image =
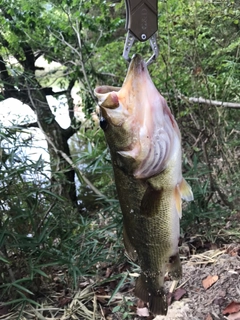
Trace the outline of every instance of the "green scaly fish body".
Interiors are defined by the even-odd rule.
[[[125,249],[129,258],[135,261],[140,265],[142,273],[136,282],[135,294],[144,301],[149,303],[150,310],[155,314],[167,314],[167,301],[164,289],[164,276],[167,270],[173,279],[180,279],[182,271],[178,252],[179,230],[179,220],[181,216],[181,198],[189,201],[193,199],[191,189],[182,176],[181,161],[181,138],[178,126],[165,101],[155,87],[148,72],[146,64],[138,54],[132,60],[122,88],[104,86],[95,88],[95,93],[98,98],[104,123],[105,136],[110,150],[116,185],[123,217],[123,233]]]

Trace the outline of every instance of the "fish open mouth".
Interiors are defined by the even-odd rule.
[[[113,127],[121,127],[119,134],[128,136],[128,144],[120,147],[117,151],[122,157],[135,159],[136,164],[134,174],[135,178],[147,178],[155,175],[164,170],[166,162],[169,156],[171,148],[170,147],[176,133],[180,137],[178,128],[165,100],[158,91],[152,81],[148,71],[146,63],[138,53],[132,59],[125,79],[122,88],[104,86],[95,88],[95,93],[98,98],[103,117],[107,119]]]

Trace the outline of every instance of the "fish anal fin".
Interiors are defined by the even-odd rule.
[[[178,188],[182,199],[188,201],[192,201],[194,199],[191,187],[190,186],[183,177],[182,179],[183,180],[179,183]]]
[[[166,294],[164,291],[163,287],[158,290],[151,290],[151,289],[148,285],[148,278],[144,275],[142,273],[136,281],[135,291],[135,295],[142,300],[147,303],[149,303],[149,308],[151,312],[155,315],[166,315],[168,307]]]
[[[137,253],[134,247],[130,241],[125,228],[124,226],[123,231],[123,239],[125,250],[125,254],[127,257],[129,259],[135,262],[136,261],[138,256],[137,257]]]
[[[182,216],[182,202],[181,195],[179,191],[179,187],[177,186],[176,185],[174,192],[174,194],[176,209],[177,210],[180,220]]]
[[[167,266],[168,273],[171,279],[174,280],[179,280],[182,276],[182,268],[179,253],[176,253],[178,254],[172,256],[169,258],[169,262]]]

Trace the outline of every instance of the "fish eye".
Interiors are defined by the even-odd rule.
[[[100,120],[100,125],[101,129],[105,131],[107,129],[108,125],[108,124],[107,120],[103,117],[101,117]]]

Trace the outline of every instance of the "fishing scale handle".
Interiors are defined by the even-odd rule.
[[[126,29],[130,31],[138,40],[142,42],[146,41],[157,31],[158,27],[158,0],[125,0],[126,6]]]

